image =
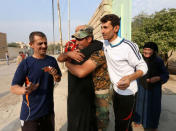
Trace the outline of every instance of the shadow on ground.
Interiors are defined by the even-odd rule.
[[[162,93],[165,95],[176,95],[176,93],[169,89],[168,88],[164,88],[163,90],[162,88]]]
[[[57,131],[67,131],[67,123],[66,123]]]

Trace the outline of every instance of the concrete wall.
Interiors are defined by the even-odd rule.
[[[101,29],[100,20],[104,15],[113,13],[114,14],[118,15],[121,19],[121,37],[125,38],[129,40],[131,40],[131,5],[132,7],[131,2],[133,0],[102,0],[101,4],[99,6],[92,17],[88,24],[94,27],[94,37],[99,40],[103,39],[101,33]]]
[[[24,49],[12,47],[8,47],[8,51],[9,57],[13,59],[14,58],[15,58],[19,55],[19,51],[23,51],[24,53]]]
[[[103,39],[101,33],[100,18],[107,14],[112,13],[112,0],[102,0],[101,4],[99,6],[92,17],[88,24],[92,26],[94,29],[94,38],[96,39],[101,40]]]
[[[112,0],[112,13],[118,15],[121,19],[121,37],[125,38],[129,40],[131,40],[131,29],[132,13],[132,0]]]
[[[5,33],[1,33],[0,31],[0,59],[5,59],[5,53],[7,50],[7,45],[6,34]]]

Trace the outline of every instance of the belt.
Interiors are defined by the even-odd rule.
[[[109,93],[109,89],[104,89],[102,90],[97,90],[96,89],[95,94],[108,94]]]

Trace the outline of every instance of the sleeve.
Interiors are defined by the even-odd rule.
[[[72,51],[76,49],[77,48],[76,41],[75,40],[71,40],[66,43],[64,52]]]
[[[64,52],[67,52],[68,50],[68,43],[69,45],[68,41],[65,46]]]
[[[103,50],[100,50],[95,52],[91,55],[90,59],[95,62],[97,67],[105,63],[106,61],[105,56]]]
[[[12,80],[11,86],[12,85],[13,86],[14,85],[18,85],[22,86],[24,84],[26,76],[27,76],[27,71],[26,60],[25,60],[21,62],[17,68],[17,69]]]
[[[162,84],[166,83],[168,81],[169,77],[169,73],[167,69],[164,64],[163,60],[161,58],[159,62],[160,63],[159,66],[161,75],[160,73],[160,76]]]
[[[127,59],[130,65],[136,69],[134,70],[139,70],[143,71],[143,75],[145,75],[147,73],[148,69],[147,65],[142,56],[137,45],[133,43],[130,47],[129,45],[129,51],[127,56],[128,58]]]

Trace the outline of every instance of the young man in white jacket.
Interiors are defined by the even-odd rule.
[[[100,21],[101,21],[101,29],[102,35],[104,39],[103,44],[104,42],[104,52],[105,54],[108,67],[108,70],[113,87],[114,92],[113,97],[113,105],[115,116],[115,131],[125,131],[132,130],[131,123],[131,118],[132,116],[135,103],[135,97],[138,89],[137,88],[137,84],[136,79],[146,74],[147,70],[147,66],[140,53],[137,45],[136,44],[122,38],[118,37],[117,33],[118,33],[120,25],[120,18],[117,16],[113,14],[110,14],[103,16]]]

